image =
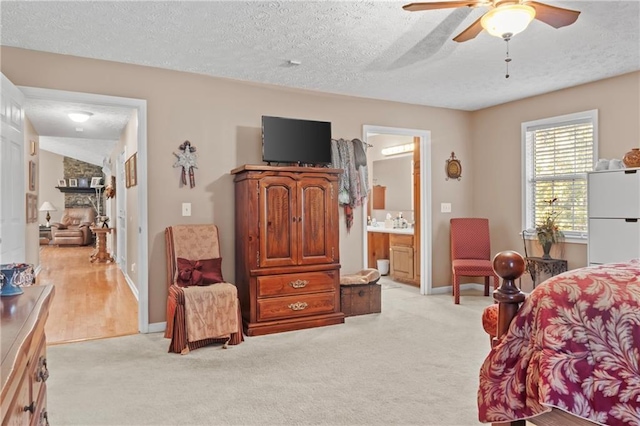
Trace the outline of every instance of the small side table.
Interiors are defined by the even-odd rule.
[[[114,262],[113,257],[108,253],[107,248],[107,244],[106,240],[107,234],[111,233],[113,228],[91,227],[91,231],[95,234],[96,238],[96,249],[91,256],[91,263],[96,262],[102,263],[103,262]]]
[[[561,259],[544,259],[540,257],[525,257],[527,269],[532,278],[534,289],[536,285],[538,278],[544,273],[550,276],[554,276],[559,274],[568,270],[568,264],[567,260]]]
[[[47,227],[46,225],[39,225],[39,231],[40,245],[45,245],[49,244],[52,239],[51,232],[51,227]]]

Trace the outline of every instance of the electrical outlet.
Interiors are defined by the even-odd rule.
[[[182,203],[182,216],[191,216],[191,203]]]
[[[451,207],[451,203],[441,203],[441,213],[451,213],[452,209]]]

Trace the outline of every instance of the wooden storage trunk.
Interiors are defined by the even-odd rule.
[[[340,286],[341,304],[341,311],[347,316],[353,316],[381,312],[381,286],[376,283],[368,283],[364,284],[344,284]]]

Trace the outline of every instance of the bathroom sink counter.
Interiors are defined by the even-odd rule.
[[[413,235],[414,233],[414,228],[391,228],[379,227],[367,226],[367,231],[370,232],[386,233],[395,234]]]

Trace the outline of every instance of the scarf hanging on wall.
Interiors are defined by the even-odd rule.
[[[368,195],[368,176],[366,154],[364,144],[361,140],[357,139],[350,140],[340,139],[336,140],[332,139],[332,167],[344,170],[339,179],[338,200],[340,205],[344,207],[347,229],[349,231],[353,222],[353,209],[363,204],[364,200]]]

